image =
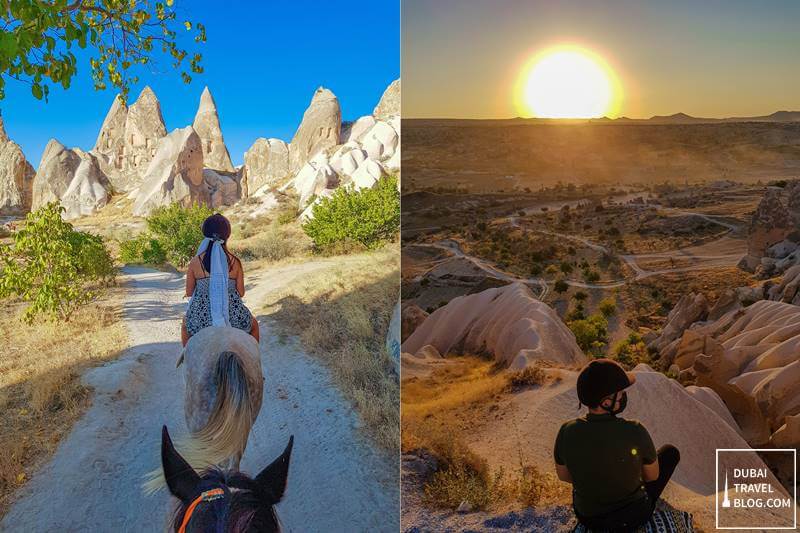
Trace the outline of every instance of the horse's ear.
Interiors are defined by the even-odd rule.
[[[171,493],[185,503],[191,500],[195,493],[197,488],[201,481],[200,477],[194,470],[176,450],[173,445],[166,426],[162,426],[162,433],[161,456],[163,470],[167,485]]]
[[[272,505],[278,503],[282,498],[286,487],[291,453],[293,446],[293,436],[291,436],[285,449],[280,456],[258,474],[255,480],[261,490],[262,494],[268,505]]]

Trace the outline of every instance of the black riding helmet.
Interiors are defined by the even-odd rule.
[[[598,358],[590,362],[580,373],[577,379],[577,392],[580,403],[592,408],[599,406],[603,398],[619,392],[635,383],[635,374],[626,371],[615,361],[604,358]]]

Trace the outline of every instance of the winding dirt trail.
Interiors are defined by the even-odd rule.
[[[147,498],[138,487],[145,473],[159,466],[160,428],[166,423],[175,437],[186,433],[183,411],[184,377],[174,366],[181,347],[177,341],[184,306],[182,275],[140,268],[125,269],[128,287],[123,316],[130,335],[130,347],[115,361],[88,371],[82,379],[96,390],[91,407],[60,445],[52,458],[17,495],[16,501],[0,525],[1,532],[89,531],[153,532],[164,530],[170,497],[164,491]],[[254,475],[279,454],[292,433],[295,439],[287,491],[277,510],[286,531],[396,531],[399,517],[398,459],[376,449],[358,433],[359,419],[331,382],[329,373],[319,362],[303,352],[294,339],[279,341],[269,317],[259,316],[262,327],[261,355],[266,380],[263,407],[254,427],[242,463],[242,471]],[[295,277],[323,267],[325,260],[267,270],[250,278],[251,292],[245,298],[257,315],[257,299]]]
[[[635,274],[634,278],[591,283],[569,279],[563,280],[570,286],[579,288],[608,290],[621,287],[632,281],[665,274],[687,272],[711,268],[736,266],[746,251],[746,243],[744,239],[731,237],[731,233],[735,232],[741,227],[720,219],[716,216],[699,213],[672,210],[675,214],[697,216],[709,222],[725,227],[728,231],[718,239],[704,244],[657,253],[635,254],[619,254],[618,257],[626,263]],[[510,282],[519,282],[539,288],[538,299],[544,299],[549,292],[549,285],[546,279],[539,277],[523,278],[502,270],[488,261],[465,253],[456,241],[449,239],[436,242],[415,244],[414,246],[434,248],[448,252],[450,256],[433,262],[431,268],[417,276],[416,279],[421,279],[433,268],[455,257],[465,259],[490,276]],[[572,241],[602,253],[614,254],[606,247],[579,236],[543,230],[529,230]],[[678,259],[691,261],[695,263],[688,266],[649,270],[641,266],[638,261]],[[505,219],[513,227],[520,227],[517,216],[512,216]]]

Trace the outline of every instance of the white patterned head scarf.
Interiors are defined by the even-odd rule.
[[[209,291],[210,309],[213,326],[230,326],[229,310],[228,281],[229,276],[227,256],[223,248],[224,240],[205,237],[200,244],[196,255],[200,255],[204,251],[208,254],[210,246],[211,259],[210,263],[211,267],[209,274]]]

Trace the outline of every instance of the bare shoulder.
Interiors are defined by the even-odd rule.
[[[243,272],[243,269],[241,260],[235,254],[231,253],[232,264],[232,268],[231,270],[235,272]]]
[[[190,271],[194,273],[195,275],[198,272],[200,264],[200,259],[198,256],[194,256],[189,262],[187,266],[187,272]]]

